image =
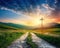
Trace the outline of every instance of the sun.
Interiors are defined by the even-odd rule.
[[[41,17],[43,20],[43,24],[44,26],[48,26],[50,22],[51,23],[54,22],[54,19],[51,18],[46,16],[47,15],[41,15],[39,16],[33,16],[31,20],[27,20],[25,23],[25,25],[30,26],[35,26],[35,27],[39,25],[40,27],[42,22]]]

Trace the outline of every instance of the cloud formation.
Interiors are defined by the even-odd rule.
[[[52,20],[52,19],[56,19],[57,22],[58,18],[60,19],[60,0],[0,0],[0,10],[7,10],[15,13],[19,15],[20,16],[21,16],[20,19],[21,20],[24,20],[22,21],[26,20],[27,22],[26,21],[27,24],[32,23],[31,21],[35,20],[33,21],[39,22],[39,19],[42,17],[45,18]],[[17,15],[18,18],[17,19],[19,18]],[[37,19],[38,21],[36,21]],[[23,19],[21,19],[21,18],[22,18]],[[18,21],[19,20],[17,20],[17,21]],[[39,24],[40,23],[38,23],[38,24]]]
[[[60,2],[59,0],[0,0],[0,8],[3,7],[7,10],[7,9],[10,10],[14,11],[15,13],[15,11],[18,12],[22,13],[20,12],[26,13],[24,12],[30,13],[31,12],[35,12],[38,6],[40,7],[40,10],[44,10],[45,7],[49,12],[49,10],[53,10],[53,12],[59,10],[60,10],[60,4],[59,6]]]

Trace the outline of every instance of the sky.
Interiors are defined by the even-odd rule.
[[[48,26],[50,22],[51,23],[60,23],[60,0],[0,0],[0,22],[5,22],[12,23],[21,24],[29,26],[35,26],[35,27],[40,25],[41,24],[41,20],[39,19],[43,18],[43,22],[44,26]]]

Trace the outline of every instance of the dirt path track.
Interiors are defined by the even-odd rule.
[[[12,43],[9,47],[8,45],[8,48],[26,48],[27,47],[26,43],[26,39],[28,35],[28,31],[27,33],[23,35],[18,39],[13,42]]]
[[[33,33],[31,33],[32,37],[32,41],[36,43],[35,44],[39,45],[38,46],[38,48],[57,48],[53,46],[49,44],[49,43],[38,37]]]

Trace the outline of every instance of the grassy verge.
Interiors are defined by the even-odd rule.
[[[55,37],[47,35],[41,34],[34,33],[37,35],[37,36],[45,40],[58,48],[60,47],[60,37]]]
[[[49,28],[51,29],[46,29],[45,33],[46,32],[52,32],[50,33],[55,34],[59,35],[60,33],[60,28]]]
[[[48,29],[43,29],[43,32],[46,33],[50,33],[58,35],[60,35],[60,28],[46,28]],[[35,30],[35,32],[42,33],[41,30],[42,29],[39,29]]]
[[[0,32],[0,48],[8,48],[6,47],[12,43],[12,41],[13,41],[18,38],[24,33],[20,32]]]
[[[27,38],[27,44],[30,45],[30,48],[38,48],[38,46],[33,42],[32,41],[31,35],[30,32]]]

